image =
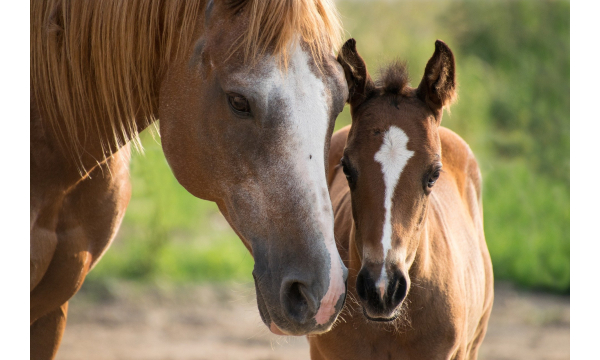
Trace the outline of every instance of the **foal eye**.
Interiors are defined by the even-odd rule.
[[[346,163],[345,158],[342,158],[340,162],[341,167],[342,165],[342,170],[345,175],[346,178],[351,189],[353,188],[355,181],[354,177],[355,173]]]
[[[227,94],[228,98],[228,102],[230,106],[234,112],[240,115],[247,116],[250,114],[250,106],[248,100],[244,96],[235,93]]]

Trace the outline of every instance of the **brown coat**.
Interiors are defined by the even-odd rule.
[[[312,359],[476,359],[478,349],[485,335],[493,301],[493,281],[492,266],[484,235],[480,171],[474,156],[466,142],[452,131],[440,126],[443,107],[448,106],[455,96],[454,58],[449,48],[441,41],[436,42],[436,51],[427,65],[423,79],[418,89],[408,87],[403,65],[394,64],[384,72],[383,79],[376,83],[371,81],[364,63],[356,51],[355,42],[351,40],[344,46],[340,59],[349,82],[351,111],[353,124],[334,133],[331,143],[328,180],[334,214],[335,236],[339,252],[349,270],[348,287],[348,301],[339,321],[329,333],[308,336]],[[392,149],[389,164],[396,167],[403,155],[407,159],[401,168],[391,193],[391,202],[384,203],[384,197],[389,195],[385,161],[379,154],[387,148]],[[385,221],[391,222],[390,250],[385,251]],[[391,137],[394,131],[404,136]]]

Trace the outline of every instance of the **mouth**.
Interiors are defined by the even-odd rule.
[[[274,334],[284,336],[289,335],[291,335],[284,332],[273,322],[272,321],[269,327],[269,330]]]
[[[376,322],[389,322],[393,321],[397,319],[399,315],[399,311],[394,311],[394,312],[391,317],[373,317],[368,315],[366,310],[365,307],[362,307],[363,311],[363,314],[368,320]]]
[[[265,302],[260,291],[256,285],[256,296],[258,308],[259,310],[259,314],[263,322],[269,329],[273,334],[283,336],[300,336],[305,334],[293,334],[281,329],[276,323],[271,315],[268,310]]]

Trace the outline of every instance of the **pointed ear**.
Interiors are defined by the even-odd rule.
[[[422,100],[438,115],[441,121],[441,112],[443,108],[452,104],[456,97],[455,59],[453,54],[449,47],[441,40],[435,41],[435,52],[428,62],[425,69],[424,75],[417,90],[417,96]]]
[[[344,70],[346,80],[348,85],[349,95],[348,102],[352,108],[356,108],[358,106],[367,98],[369,94],[374,88],[373,82],[367,70],[365,62],[356,50],[356,43],[355,39],[351,38],[344,44],[338,55],[337,60],[342,66]]]

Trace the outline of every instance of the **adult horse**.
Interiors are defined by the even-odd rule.
[[[447,45],[438,40],[418,88],[409,87],[406,68],[397,62],[385,69],[379,82],[373,83],[352,39],[345,44],[340,56],[349,84],[352,125],[334,133],[329,158],[331,195],[335,216],[335,233],[340,252],[347,263],[351,280],[347,291],[356,298],[356,304],[347,303],[343,318],[329,333],[309,336],[312,359],[474,359],[485,334],[493,300],[493,283],[492,268],[483,230],[480,170],[469,147],[458,135],[440,126],[443,110],[455,99],[456,89],[454,56]]]
[[[31,0],[31,52],[30,317],[31,355],[35,359],[52,358],[57,351],[66,321],[68,300],[78,291],[86,275],[108,247],[119,226],[130,196],[128,176],[129,142],[136,144],[137,134],[158,118],[165,156],[178,181],[195,196],[215,202],[255,259],[254,275],[259,313],[269,329],[278,334],[304,334],[328,331],[344,303],[347,271],[337,252],[333,236],[333,215],[326,182],[326,158],[335,118],[343,107],[348,93],[343,71],[333,54],[342,30],[331,0],[268,0],[194,1],[180,0],[132,1],[103,0],[89,1]]]

